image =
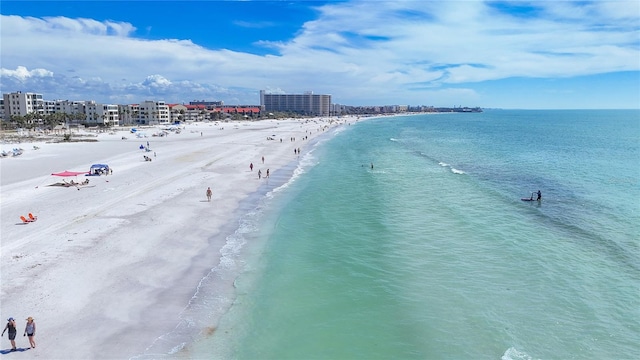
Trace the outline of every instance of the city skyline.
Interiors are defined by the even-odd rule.
[[[634,1],[579,2],[389,1],[200,1],[183,2],[167,1],[83,1],[3,1],[1,12],[2,62],[0,88],[3,94],[16,91],[44,93],[51,99],[93,100],[104,103],[123,104],[155,99],[173,103],[187,103],[194,100],[224,101],[226,105],[258,104],[260,90],[292,94],[312,91],[317,94],[331,94],[334,103],[356,106],[383,105],[480,106],[490,108],[562,109],[567,108],[640,108],[640,5]]]

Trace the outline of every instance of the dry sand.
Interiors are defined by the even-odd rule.
[[[199,282],[217,262],[226,237],[222,230],[231,223],[240,202],[258,189],[266,180],[257,178],[258,170],[273,172],[297,159],[294,149],[304,148],[313,138],[328,133],[322,128],[331,128],[351,119],[338,123],[319,118],[311,120],[269,120],[241,123],[202,123],[183,125],[182,133],[157,138],[160,128],[143,129],[147,137],[139,138],[125,130],[99,134],[96,142],[3,144],[2,151],[22,146],[25,150],[21,156],[0,159],[0,227],[0,319],[16,318],[18,323],[17,352],[11,352],[11,358],[71,359],[125,359],[144,354],[155,340],[175,328],[180,314],[193,296]],[[47,186],[62,180],[49,174],[62,171],[86,171],[94,163],[106,163],[113,169],[113,175],[70,178],[79,181],[90,179],[89,186],[71,187]],[[29,342],[22,334],[28,316],[33,316],[37,325],[36,349],[29,349]],[[19,217],[30,212],[39,217],[35,223],[23,224]],[[10,346],[6,333],[0,344],[0,354],[6,353]],[[206,187],[213,189],[212,202],[206,202]],[[215,319],[201,330],[206,332],[216,327]],[[149,140],[151,152],[138,149]],[[143,155],[149,156],[154,160],[145,162]]]

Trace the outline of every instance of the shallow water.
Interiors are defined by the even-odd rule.
[[[292,182],[282,173],[284,186],[247,206],[237,245],[230,259],[231,271],[216,273],[234,283],[234,293],[216,295],[226,307],[200,307],[202,313],[223,314],[213,335],[187,346],[192,358],[283,359],[493,358],[516,359],[560,358],[632,359],[638,354],[640,333],[640,235],[640,111],[489,111],[479,114],[440,114],[374,119],[343,127],[337,135],[316,147],[302,159]],[[541,189],[543,201],[524,202],[519,199]]]

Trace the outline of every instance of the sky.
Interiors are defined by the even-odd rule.
[[[221,101],[228,105],[259,105],[259,91],[293,94],[309,92],[332,95],[332,103],[357,106],[380,105],[421,105],[443,107],[463,106],[514,109],[640,109],[640,1],[483,1],[379,0],[309,1],[300,0],[244,1],[2,1],[0,7],[0,92],[40,92],[46,100],[94,100],[101,103],[128,104],[151,100],[185,104],[192,100]]]

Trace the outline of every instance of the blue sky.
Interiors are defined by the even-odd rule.
[[[389,105],[393,104],[541,109],[640,108],[640,4],[636,1],[436,1],[425,0],[277,1],[2,1],[0,9],[0,89],[3,93],[21,90],[42,93],[46,99],[93,100],[106,103],[135,103],[149,99],[181,103],[196,99],[222,100],[227,104],[258,104],[260,89],[281,93],[309,92],[332,95],[333,102],[350,105]]]

